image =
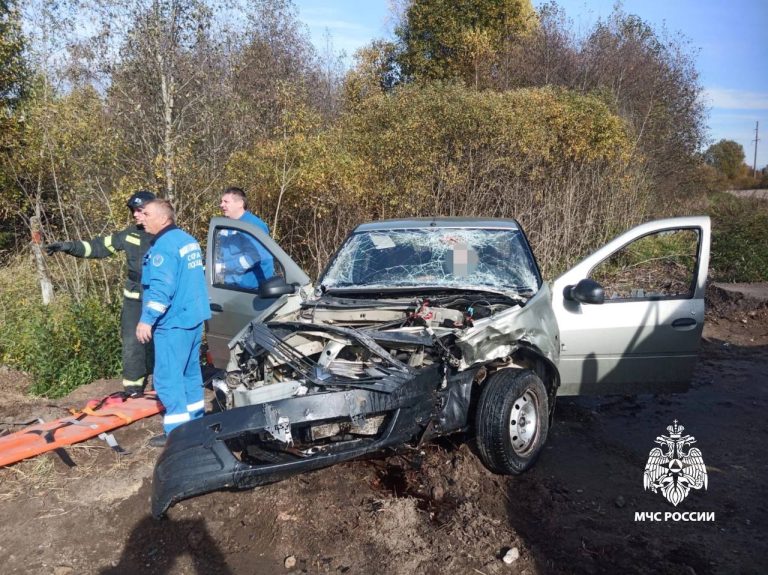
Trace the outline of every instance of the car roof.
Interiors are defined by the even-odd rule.
[[[515,219],[489,218],[447,217],[437,217],[435,218],[415,218],[382,220],[362,224],[355,228],[354,233],[363,232],[407,229],[438,228],[466,228],[497,229],[520,230],[520,225]]]

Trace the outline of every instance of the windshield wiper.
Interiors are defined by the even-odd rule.
[[[341,296],[339,292],[332,294],[329,292],[318,299],[306,301],[302,303],[302,308],[337,308],[341,309],[348,308],[385,308],[406,309],[413,304],[413,298],[390,299],[386,300],[373,297],[369,298],[361,297],[360,292],[353,292],[353,297],[347,296]]]

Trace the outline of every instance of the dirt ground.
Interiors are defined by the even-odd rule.
[[[162,429],[159,416],[117,430],[115,437],[131,453],[120,457],[97,439],[66,449],[71,464],[51,453],[0,470],[0,563],[4,574],[250,574],[299,573],[466,574],[657,573],[691,575],[768,572],[768,504],[764,496],[768,475],[765,440],[768,435],[768,305],[760,301],[719,290],[714,294],[692,389],[685,394],[602,398],[559,398],[548,445],[534,469],[519,478],[499,477],[486,471],[472,452],[471,440],[458,436],[400,454],[344,464],[250,491],[214,493],[182,502],[171,509],[167,520],[153,520],[149,513],[152,468],[158,452],[147,446],[147,440]],[[696,438],[709,474],[708,490],[694,491],[675,509],[659,494],[643,491],[643,469],[654,440],[676,419]],[[28,383],[22,374],[0,369],[0,428],[13,429],[9,422],[35,417],[53,418],[65,415],[65,409],[117,389],[118,381],[98,381],[55,403],[23,396]],[[714,522],[635,521],[635,512],[714,512]],[[509,565],[501,557],[510,550],[519,557]]]

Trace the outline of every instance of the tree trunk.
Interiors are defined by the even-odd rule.
[[[41,232],[40,205],[36,204],[36,215],[30,218],[31,240],[31,247],[41,288],[43,305],[49,305],[53,298],[53,284],[48,276],[41,245]]]
[[[161,89],[163,104],[163,120],[164,124],[163,143],[164,171],[166,194],[167,199],[175,204],[174,156],[173,133],[174,91],[175,89],[173,76],[168,76],[163,56],[158,49],[157,57],[158,65],[160,75]]]

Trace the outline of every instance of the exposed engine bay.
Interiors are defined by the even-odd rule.
[[[373,379],[382,377],[394,365],[404,365],[414,369],[440,363],[456,368],[460,367],[461,351],[455,344],[456,334],[474,326],[474,322],[525,302],[493,294],[460,294],[427,299],[372,301],[331,298],[327,297],[304,306],[301,310],[270,324],[269,328],[282,343],[269,352],[269,336],[261,327],[252,325],[233,352],[240,370],[229,372],[225,380],[215,380],[214,385],[222,410],[305,394],[315,385],[325,390],[335,383],[367,385]],[[315,363],[314,373],[308,374],[294,367],[290,360],[298,355]],[[370,337],[368,346],[361,346],[356,336]]]
[[[296,311],[266,323],[252,322],[232,350],[239,368],[212,382],[220,412],[190,422],[173,432],[178,457],[161,457],[155,469],[156,488],[153,498],[153,513],[159,517],[175,500],[230,485],[243,489],[278,480],[294,473],[322,467],[389,447],[422,441],[467,428],[482,383],[498,371],[524,371],[544,358],[528,353],[528,344],[514,340],[527,333],[535,343],[537,331],[520,327],[520,314],[537,314],[538,302],[499,294],[470,292],[381,300],[325,296],[306,303]],[[483,343],[499,341],[485,351],[472,339],[480,336]]]

